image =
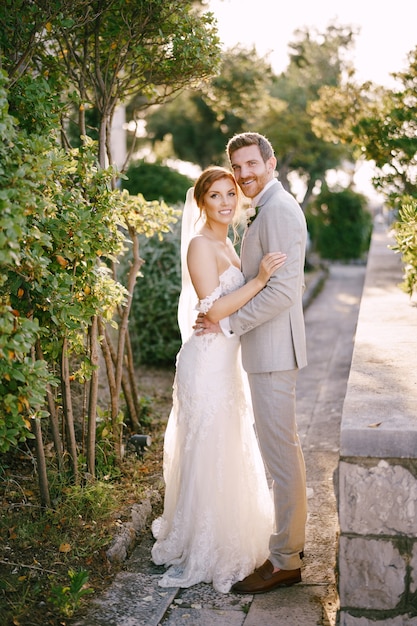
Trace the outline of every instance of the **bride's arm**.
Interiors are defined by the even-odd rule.
[[[279,253],[269,253],[264,256],[260,264],[258,275],[236,290],[226,295],[216,298],[215,290],[219,288],[219,281],[217,261],[213,245],[205,237],[196,237],[190,243],[187,257],[188,269],[196,292],[201,302],[209,297],[208,303],[209,307],[206,313],[208,320],[214,323],[236,311],[258,293],[265,285],[273,273],[285,263],[286,255]],[[214,302],[210,301],[214,296]]]

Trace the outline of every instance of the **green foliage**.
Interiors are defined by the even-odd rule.
[[[31,419],[48,415],[44,408],[47,384],[53,384],[55,379],[49,372],[56,371],[55,362],[61,355],[63,337],[70,339],[70,348],[88,356],[78,337],[88,328],[92,315],[99,314],[107,319],[111,317],[115,306],[123,301],[125,290],[112,279],[103,260],[117,257],[124,250],[124,237],[120,227],[122,223],[120,192],[109,192],[109,184],[114,171],[97,169],[94,144],[87,140],[80,149],[68,153],[59,149],[48,125],[42,121],[27,129],[8,113],[6,92],[3,86],[1,93],[0,126],[0,184],[0,259],[2,296],[0,303],[0,450],[4,452],[12,445],[31,436]],[[27,116],[29,100],[34,108],[38,103],[42,120],[53,119],[55,102],[50,96],[49,87],[42,78],[28,80],[24,78],[11,98],[15,113]],[[48,362],[35,358],[35,346],[40,346]]]
[[[88,11],[82,2],[76,2],[74,7],[66,6],[60,19],[51,21],[48,42],[42,58],[43,67],[48,68],[51,73],[66,75],[74,89],[73,100],[83,105],[87,102],[105,116],[110,114],[118,100],[125,100],[133,95],[140,94],[144,105],[164,101],[167,96],[216,72],[220,53],[220,44],[212,14],[199,11],[196,4],[188,0],[136,0],[130,3],[123,0],[105,0],[97,7],[88,2]],[[105,93],[107,97],[96,96]]]
[[[120,477],[120,468],[117,463],[114,446],[111,414],[109,410],[97,407],[96,434],[96,441],[95,450],[96,454],[95,465],[95,475],[98,480],[112,480]],[[124,424],[123,414],[120,410],[117,421],[118,424]],[[87,469],[86,458],[80,457],[81,464]]]
[[[77,600],[83,599],[85,594],[77,595],[80,590],[89,587],[95,589],[103,584],[103,571],[107,571],[106,551],[113,540],[119,526],[133,503],[143,500],[147,486],[141,465],[133,454],[123,458],[123,475],[116,479],[91,480],[83,487],[74,485],[62,475],[52,474],[53,456],[47,455],[48,468],[50,472],[53,507],[44,511],[37,504],[37,490],[34,459],[30,452],[32,446],[22,445],[1,456],[0,471],[0,499],[3,507],[0,519],[0,535],[2,539],[0,547],[0,624],[9,624],[60,624],[64,616],[59,607],[64,609],[77,608]],[[74,579],[74,585],[68,574],[69,568],[75,571],[86,570],[89,574],[89,580],[81,583],[78,574]],[[52,604],[52,588],[57,588],[58,604]]]
[[[274,108],[261,120],[260,131],[266,134],[275,148],[281,180],[286,187],[290,188],[289,172],[296,171],[306,184],[306,192],[301,204],[306,207],[317,181],[325,180],[326,171],[338,167],[343,160],[350,157],[350,149],[347,145],[324,140],[316,135],[313,129],[313,118],[309,109],[319,97],[319,90],[325,86],[339,85],[346,70],[345,53],[352,45],[354,37],[351,27],[338,27],[330,25],[323,34],[314,29],[296,30],[296,39],[290,45],[290,62],[286,71],[277,77],[272,88],[272,95],[284,104],[284,108]]]
[[[123,188],[128,190],[132,194],[141,194],[149,200],[157,200],[161,199],[170,204],[175,204],[183,200],[189,187],[191,187],[193,183],[191,179],[168,167],[157,163],[148,163],[141,161],[131,162],[126,173],[127,178],[122,181]]]
[[[400,208],[397,222],[394,223],[393,227],[395,231],[396,246],[391,247],[394,251],[401,254],[403,265],[404,263],[404,272],[403,281],[400,286],[410,297],[417,291],[417,200],[410,198],[408,201],[404,200],[404,204]]]
[[[154,416],[152,401],[152,399],[150,396],[142,395],[139,402],[139,420],[142,427],[150,427],[152,424]]]
[[[324,33],[297,31],[298,40],[292,44],[294,52],[287,70],[278,77],[274,76],[270,66],[266,60],[258,57],[255,50],[245,50],[237,46],[224,54],[220,72],[198,90],[183,92],[178,98],[151,112],[147,117],[147,131],[155,150],[162,149],[158,142],[171,142],[170,148],[178,158],[199,164],[203,168],[212,163],[224,164],[228,161],[224,150],[228,140],[233,134],[254,129],[264,134],[270,139],[277,155],[280,178],[286,188],[290,188],[289,172],[296,172],[307,184],[306,199],[302,202],[305,207],[317,180],[323,180],[327,170],[337,167],[343,159],[350,156],[349,146],[320,139],[312,129],[313,118],[309,111],[310,104],[318,99],[319,88],[324,85],[339,85],[346,67],[343,53],[351,47],[354,36],[351,28],[330,26]]]
[[[355,133],[359,140],[367,159],[373,159],[378,169],[373,181],[377,190],[386,194],[392,206],[398,206],[404,196],[417,197],[415,172],[417,163],[417,103],[416,99],[417,81],[417,47],[407,55],[409,64],[405,71],[396,73],[394,77],[401,88],[385,91],[381,106],[374,116],[363,116],[355,128]]]
[[[5,452],[11,446],[32,436],[30,430],[31,425],[30,418],[41,417],[47,414],[42,409],[44,403],[46,384],[53,382],[45,363],[34,358],[31,350],[43,331],[38,319],[33,318],[33,306],[28,300],[23,310],[20,305],[25,296],[24,284],[38,280],[46,272],[49,261],[44,251],[50,247],[51,238],[48,232],[41,232],[33,221],[33,217],[47,210],[47,204],[36,191],[36,186],[43,186],[50,161],[46,152],[47,142],[35,134],[29,136],[18,128],[15,119],[9,114],[5,75],[0,73],[0,285],[1,289],[0,306],[0,451]],[[44,93],[42,80],[36,81],[40,95]]]
[[[416,197],[417,131],[417,104],[416,100],[417,82],[417,47],[408,54],[408,66],[404,71],[393,74],[397,84],[396,89],[385,89],[368,82],[361,85],[356,85],[352,78],[344,85],[337,88],[322,88],[320,100],[312,105],[311,110],[315,116],[314,127],[316,134],[330,141],[352,145],[357,155],[375,163],[376,169],[372,182],[376,190],[386,196],[390,205],[397,209],[404,196]]]
[[[114,497],[114,487],[109,482],[96,481],[83,487],[73,485],[66,489],[64,495],[56,506],[59,511],[61,516],[66,519],[76,519],[77,517],[86,521],[91,521],[98,522],[102,519],[105,519],[115,504]]]
[[[82,597],[88,594],[94,593],[93,589],[86,587],[89,576],[87,570],[82,570],[76,571],[71,568],[68,572],[69,581],[69,585],[60,586],[62,585],[52,587],[50,600],[57,608],[60,614],[66,617],[71,617],[79,606]]]
[[[168,147],[180,159],[198,164],[202,168],[212,164],[222,164],[227,162],[225,150],[227,141],[233,134],[257,127],[269,105],[268,89],[272,79],[272,71],[270,65],[257,55],[256,51],[235,48],[223,54],[220,72],[208,82],[200,85],[199,90],[185,90],[174,100],[157,109],[147,116],[147,131],[156,151],[161,147],[157,143],[169,140],[173,144]]]
[[[54,384],[54,380],[48,371],[47,364],[43,361],[33,359],[27,355],[27,350],[35,339],[32,329],[30,320],[15,321],[9,327],[6,322],[11,319],[8,310],[3,310],[3,315],[0,306],[0,354],[6,355],[0,361],[0,409],[1,413],[0,422],[0,453],[6,452],[9,448],[35,436],[31,433],[32,420],[41,417],[45,417],[49,414],[43,409],[45,398],[45,386],[48,382]]]
[[[368,250],[372,225],[371,215],[366,209],[366,199],[362,195],[347,189],[337,192],[332,192],[325,188],[310,207],[306,216],[313,244],[321,256],[326,259],[347,261],[353,259],[358,259]]]
[[[178,300],[181,287],[180,246],[180,223],[179,221],[168,235],[164,236],[162,246],[155,236],[148,239],[142,238],[141,247],[141,256],[145,261],[139,281],[138,288],[134,295],[132,306],[132,339],[135,354],[139,362],[152,365],[174,364],[176,355],[181,345],[181,341],[177,321],[177,314]]]
[[[0,450],[4,452],[11,446],[31,437],[31,419],[49,415],[44,409],[47,385],[56,383],[55,373],[60,371],[59,365],[64,338],[70,354],[77,354],[77,370],[71,374],[81,382],[89,379],[92,369],[85,337],[93,315],[100,315],[105,321],[112,321],[116,307],[124,304],[127,289],[110,274],[110,264],[123,256],[128,244],[127,233],[142,232],[149,236],[169,230],[169,224],[177,219],[175,211],[163,203],[147,201],[141,195],[130,197],[127,191],[111,190],[111,182],[115,173],[112,168],[98,168],[95,142],[86,138],[80,148],[65,152],[58,148],[54,137],[43,121],[37,125],[34,120],[31,133],[9,115],[7,94],[4,87],[0,94],[0,208],[0,283],[2,290],[0,305]],[[15,112],[28,112],[27,100],[32,102],[32,109],[40,108],[42,118],[46,121],[48,106],[53,119],[56,102],[50,95],[49,87],[42,78],[22,81],[11,99]],[[35,358],[39,347],[45,360]]]
[[[62,338],[67,336],[78,346],[78,333],[86,331],[93,315],[100,315],[107,319],[111,318],[115,306],[123,302],[126,292],[111,277],[103,259],[113,259],[123,252],[125,240],[120,228],[123,224],[120,208],[120,192],[110,192],[108,187],[113,172],[97,169],[93,143],[86,142],[82,148],[66,154],[56,153],[57,159],[51,163],[58,184],[43,190],[48,195],[54,208],[38,222],[38,229],[51,233],[48,271],[43,280],[23,285],[28,299],[36,306],[35,311],[43,326],[48,328],[48,334],[44,342],[45,353],[55,358],[60,354]]]

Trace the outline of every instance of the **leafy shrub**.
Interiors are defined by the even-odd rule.
[[[308,210],[307,219],[310,234],[315,248],[322,258],[333,260],[344,260],[359,259],[368,250],[372,226],[372,218],[366,207],[366,197],[349,189],[338,192],[332,192],[325,188]]]
[[[184,200],[187,190],[194,184],[189,178],[166,166],[154,163],[148,163],[141,161],[131,162],[126,173],[127,179],[122,182],[123,188],[127,189],[131,194],[136,194],[140,193],[148,200],[160,200],[162,197],[167,204],[174,204]]]
[[[136,359],[142,364],[163,365],[172,365],[175,361],[175,357],[181,345],[181,340],[177,320],[178,300],[181,288],[180,240],[181,223],[179,220],[172,228],[172,232],[165,234],[162,243],[157,236],[146,239],[142,236],[140,246],[141,256],[145,261],[133,297],[131,316],[132,342]]]
[[[395,237],[397,245],[392,248],[395,251],[401,253],[404,270],[403,282],[399,286],[411,297],[416,290],[417,292],[417,200],[411,200],[405,203],[399,210],[398,219],[393,225],[395,232]]]
[[[10,447],[33,436],[31,432],[31,418],[45,416],[42,410],[47,384],[53,382],[45,363],[35,359],[31,349],[38,339],[42,330],[38,320],[33,317],[33,302],[28,302],[26,286],[22,277],[28,274],[31,283],[37,283],[46,272],[48,263],[44,250],[51,246],[51,236],[34,225],[35,217],[46,212],[46,202],[36,191],[37,186],[44,186],[47,171],[51,168],[51,158],[46,148],[51,146],[34,132],[29,136],[18,127],[16,120],[9,114],[9,107],[6,76],[0,72],[0,302],[0,453],[6,452]],[[43,83],[39,80],[36,84],[39,93],[47,99],[46,88],[42,92]],[[26,310],[22,305],[27,302]],[[11,291],[15,296],[13,301]]]
[[[65,617],[71,617],[79,606],[83,596],[95,592],[92,588],[87,587],[88,580],[89,576],[87,571],[85,570],[76,571],[71,568],[68,572],[69,584],[63,585],[59,585],[52,587],[50,600],[57,608],[60,613]]]

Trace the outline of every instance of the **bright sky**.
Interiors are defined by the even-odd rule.
[[[375,83],[389,87],[394,85],[389,73],[403,70],[407,64],[407,54],[417,46],[417,0],[395,0],[395,2],[384,2],[380,0],[287,0],[283,2],[279,0],[210,0],[208,8],[217,18],[219,36],[226,49],[239,43],[246,47],[255,46],[259,55],[264,56],[270,52],[268,58],[276,74],[284,71],[288,64],[288,43],[294,39],[294,31],[299,28],[313,27],[323,32],[332,21],[342,26],[351,26],[361,28],[352,53],[352,61],[357,71],[357,81],[371,80]]]
[[[208,10],[213,12],[217,20],[219,36],[226,49],[238,44],[248,48],[255,46],[259,56],[267,56],[276,74],[284,71],[289,63],[288,44],[294,40],[294,31],[308,27],[324,32],[330,23],[360,29],[350,56],[356,71],[357,82],[369,80],[387,87],[393,87],[394,83],[390,73],[404,70],[407,65],[407,54],[417,46],[417,0],[396,0],[390,3],[379,0],[285,0],[209,0]],[[370,183],[372,168],[366,162],[354,176],[359,190],[377,201],[379,197],[374,191]]]

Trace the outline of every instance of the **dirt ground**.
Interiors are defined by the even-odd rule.
[[[140,367],[137,372],[137,381],[140,395],[149,415],[149,424],[142,430],[152,438],[152,444],[140,460],[133,451],[129,450],[119,488],[123,490],[123,501],[119,510],[113,511],[109,517],[101,520],[98,526],[90,525],[80,519],[79,527],[65,519],[57,520],[51,515],[51,523],[42,514],[39,504],[39,491],[33,459],[33,451],[28,447],[23,446],[20,452],[14,451],[2,456],[0,471],[0,626],[63,626],[70,623],[66,617],[59,617],[50,602],[52,585],[68,580],[68,568],[86,569],[89,576],[88,584],[94,589],[96,594],[103,592],[112,582],[120,566],[109,564],[105,552],[118,531],[120,524],[130,519],[131,506],[137,501],[138,487],[160,488],[162,484],[162,460],[164,431],[171,407],[174,368]],[[64,535],[71,549],[68,553],[61,553],[56,544],[56,536]],[[87,537],[87,533],[94,533],[96,537],[93,544]],[[57,525],[56,532],[50,533],[50,523]],[[89,549],[91,545],[99,546],[91,554]]]

